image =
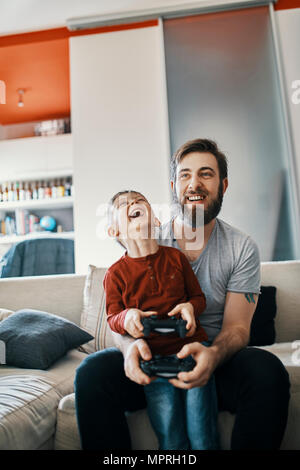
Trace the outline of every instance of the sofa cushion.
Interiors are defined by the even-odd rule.
[[[34,449],[36,445],[41,444],[48,439],[54,429],[55,423],[55,413],[59,396],[55,389],[42,378],[37,376],[17,375],[12,375],[0,378],[0,419],[1,423],[0,436],[0,450],[11,450]]]
[[[105,296],[103,285],[103,281],[106,270],[105,268],[100,268],[93,265],[89,265],[84,288],[83,299],[83,308],[81,316],[80,327],[93,336],[93,340],[84,345],[81,349],[87,353],[91,353],[109,347],[115,346],[110,329],[107,322]]]
[[[17,368],[10,366],[0,366],[0,450],[34,450],[47,447],[53,445],[56,423],[57,407],[61,399],[74,391],[74,378],[75,370],[86,355],[78,350],[73,349],[46,370],[26,369]]]
[[[15,367],[35,369],[46,369],[65,354],[69,350],[75,348],[92,339],[92,336],[73,323],[67,320],[52,314],[35,310],[24,309],[14,313],[0,323],[0,339],[5,343],[6,351],[6,363]]]
[[[262,346],[274,344],[276,335],[275,328],[276,304],[276,287],[272,286],[261,286],[261,293],[259,296],[257,306],[252,319],[250,335],[250,339],[249,346]]]

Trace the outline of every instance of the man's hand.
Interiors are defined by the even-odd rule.
[[[189,302],[185,303],[182,303],[175,306],[168,314],[168,316],[171,316],[179,314],[181,315],[181,318],[187,321],[187,323],[186,327],[188,331],[186,334],[187,337],[193,336],[196,330],[196,323],[194,315],[194,309],[193,305]]]
[[[196,362],[196,365],[192,371],[186,372],[180,372],[177,379],[169,379],[170,383],[179,388],[185,389],[189,389],[206,385],[212,374],[217,366],[217,356],[213,347],[207,347],[197,342],[184,345],[182,349],[176,355],[181,359],[191,355]]]
[[[141,318],[146,317],[148,317],[152,315],[157,315],[157,312],[153,311],[147,311],[145,312],[141,310],[134,308],[131,309],[127,311],[124,322],[124,327],[128,334],[135,338],[140,338],[144,336],[143,331],[144,328],[141,322]]]
[[[128,349],[125,356],[124,363],[124,367],[126,376],[131,380],[141,385],[146,385],[155,379],[155,377],[151,378],[147,375],[141,370],[139,362],[141,358],[144,360],[151,360],[152,356],[150,349],[146,341],[142,339],[138,339],[131,344]]]

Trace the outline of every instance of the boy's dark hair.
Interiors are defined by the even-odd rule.
[[[122,190],[113,195],[111,199],[109,200],[107,210],[107,219],[109,227],[112,224],[113,220],[113,214],[114,204],[117,199],[122,195],[127,194],[136,194],[145,197],[143,194],[138,191],[134,190]],[[118,239],[116,239],[117,243],[119,243],[122,247],[126,249],[126,246]]]
[[[219,170],[220,177],[220,181],[221,181],[228,176],[228,168],[227,159],[224,153],[219,150],[217,143],[211,140],[207,139],[197,139],[188,141],[179,148],[173,155],[171,159],[170,169],[171,171],[171,180],[176,182],[176,172],[177,166],[186,155],[193,152],[199,152],[201,153],[208,152],[214,155],[217,161]]]

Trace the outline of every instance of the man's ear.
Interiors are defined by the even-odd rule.
[[[116,227],[113,226],[109,226],[108,229],[108,235],[113,238],[116,238],[119,234],[119,233]]]
[[[161,223],[159,219],[155,216],[154,219],[154,226],[156,227],[160,227],[161,225]]]
[[[223,181],[223,195],[226,191],[228,186],[228,178],[224,178]]]

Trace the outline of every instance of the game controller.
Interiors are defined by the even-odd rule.
[[[149,361],[140,360],[140,366],[144,373],[149,376],[153,376],[169,378],[176,378],[179,372],[186,372],[191,370],[195,367],[196,363],[191,355],[185,358],[180,359],[175,355],[164,356],[156,355]]]
[[[142,325],[143,323],[144,328],[143,332],[145,337],[149,336],[150,332],[155,331],[161,334],[168,334],[171,332],[176,332],[182,338],[184,338],[188,330],[186,328],[187,321],[180,318],[172,317],[165,319],[159,319],[156,315],[152,315],[149,317],[145,317],[141,319]]]

